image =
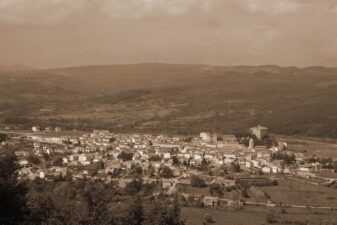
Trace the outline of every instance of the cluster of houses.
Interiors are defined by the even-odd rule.
[[[72,179],[97,179],[115,183],[120,187],[125,187],[127,183],[131,182],[135,167],[139,169],[144,183],[155,183],[170,191],[178,184],[190,184],[191,175],[203,176],[208,173],[208,183],[215,182],[218,172],[235,165],[239,169],[236,173],[240,172],[246,174],[308,174],[321,169],[320,163],[287,165],[282,159],[275,159],[271,156],[277,152],[285,152],[287,144],[279,141],[278,145],[268,148],[264,146],[255,146],[253,138],[249,140],[248,146],[241,144],[235,135],[225,135],[203,132],[198,136],[189,137],[183,136],[156,135],[144,134],[117,134],[102,130],[96,130],[90,133],[78,132],[65,132],[58,128],[49,128],[41,132],[39,127],[32,127],[33,132],[26,137],[32,144],[33,151],[17,151],[16,153],[22,166],[20,174],[22,178],[34,179],[38,177],[42,179],[49,179],[53,177],[68,176]],[[268,134],[268,128],[258,126],[250,129],[252,133],[257,139],[261,139]],[[43,159],[41,165],[31,165],[28,159],[31,154]],[[161,176],[162,168],[168,168],[172,173],[170,177]],[[222,180],[220,184],[224,187],[234,185],[233,180]],[[296,154],[296,161],[302,160],[303,155]],[[50,159],[51,163],[42,163]],[[211,176],[209,171],[215,171]],[[58,160],[57,164],[52,162]]]
[[[121,134],[115,134],[102,130],[96,130],[91,133],[86,133],[79,135],[64,135],[60,132],[35,132],[27,137],[34,142],[34,153],[39,156],[42,154],[51,154],[52,152],[63,153],[63,162],[64,166],[76,166],[80,165],[85,166],[100,162],[104,162],[105,172],[107,173],[120,168],[130,169],[133,164],[141,166],[145,172],[150,165],[156,170],[164,166],[168,166],[177,176],[189,168],[196,168],[206,161],[209,167],[219,168],[233,164],[238,164],[243,171],[260,172],[267,174],[290,173],[296,170],[303,172],[310,172],[314,170],[319,170],[319,165],[305,165],[294,168],[284,164],[283,160],[272,160],[272,154],[284,149],[287,143],[281,142],[278,146],[274,146],[268,149],[264,146],[254,146],[254,141],[251,139],[248,147],[239,143],[234,135],[221,135],[202,132],[199,137],[194,137],[188,140],[184,137],[159,135]],[[251,131],[259,140],[268,134],[268,129],[262,126],[251,128]],[[132,154],[132,158],[128,161],[124,161],[120,158],[121,152]],[[174,160],[178,160],[180,164],[174,164]],[[50,148],[53,143],[57,147]]]
[[[288,174],[306,178],[314,177],[314,172],[322,170],[322,166],[319,162],[311,163],[304,163],[304,155],[300,153],[295,153],[295,163],[287,164],[285,160],[273,157],[277,153],[288,154],[287,143],[281,141],[269,148],[265,146],[257,146],[254,140],[260,140],[268,135],[268,128],[261,126],[250,128],[251,133],[255,138],[250,138],[247,145],[243,144],[236,135],[220,135],[215,133],[203,132],[198,136],[181,136],[142,134],[118,134],[103,130],[95,130],[91,132],[64,131],[60,128],[49,127],[43,130],[37,126],[32,128],[32,132],[26,135],[28,148],[15,152],[22,167],[19,174],[21,179],[28,179],[33,180],[37,178],[48,180],[53,180],[57,178],[76,180],[88,179],[93,180],[99,180],[113,184],[120,188],[125,188],[134,178],[136,173],[141,179],[144,184],[154,184],[166,190],[169,194],[174,192],[182,185],[191,186],[191,181],[193,176],[201,177],[207,185],[218,184],[223,188],[235,187],[237,180],[243,177],[274,177],[280,174]],[[219,196],[199,195],[194,193],[182,192],[186,199],[190,198],[202,202],[204,206],[212,207],[223,205],[235,205],[239,206],[243,205],[242,199],[227,199]],[[163,174],[164,167],[171,172],[168,176]],[[232,166],[238,169],[232,171]],[[224,176],[228,171],[230,176]],[[39,163],[33,161],[38,158]]]

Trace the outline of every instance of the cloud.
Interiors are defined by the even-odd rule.
[[[292,13],[297,11],[301,5],[300,1],[292,0],[247,0],[248,9],[252,11],[250,12],[259,13],[282,14],[287,13]]]
[[[208,0],[32,0],[0,0],[0,22],[15,24],[31,24],[35,25],[51,23],[57,23],[64,22],[72,18],[81,17],[87,18],[99,16],[107,16],[111,18],[125,18],[129,19],[136,18],[141,18],[150,15],[172,16],[173,17],[186,15],[194,11],[204,10],[207,5]]]
[[[83,10],[85,5],[85,1],[73,0],[33,0],[35,1],[27,0],[0,0],[0,22],[12,24],[23,25],[28,24],[37,25],[49,23],[55,23],[64,22],[64,20]]]
[[[301,5],[310,0],[0,0],[0,22],[4,23],[41,25],[46,24],[55,24],[69,21],[73,19],[82,19],[102,17],[114,19],[139,19],[150,16],[167,17],[179,17],[194,14],[205,14],[211,17],[214,12],[227,12],[230,10],[240,13],[275,14],[293,13],[300,9]]]
[[[10,64],[19,63],[40,67],[49,67],[70,65],[148,62],[158,61],[163,62],[226,64],[266,64],[293,65],[336,65],[337,51],[334,47],[337,43],[337,4],[336,0],[145,0],[0,0],[0,62]]]

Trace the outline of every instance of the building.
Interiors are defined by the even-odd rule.
[[[254,141],[251,137],[249,140],[249,149],[254,149]]]
[[[201,132],[200,135],[201,140],[204,141],[209,142],[211,139],[211,137],[209,133],[205,132]]]
[[[53,128],[49,126],[45,128],[45,132],[52,132]]]
[[[217,197],[210,196],[206,196],[203,198],[203,202],[206,207],[215,207],[219,204],[218,203],[219,198]]]
[[[256,136],[259,140],[263,139],[264,137],[268,135],[268,128],[258,125],[259,126],[250,128],[250,130],[251,134]]]
[[[33,132],[39,132],[40,131],[40,127],[38,126],[33,126],[32,129]]]
[[[237,139],[235,135],[224,135],[220,136],[223,142],[227,144],[235,144],[237,143]]]

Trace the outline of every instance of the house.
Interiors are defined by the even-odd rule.
[[[286,167],[286,168],[283,169],[283,173],[288,174],[290,173],[290,169]]]
[[[44,175],[46,174],[42,171],[39,172],[39,177],[42,179],[44,179],[46,175]]]
[[[228,206],[242,206],[246,203],[243,201],[238,201],[232,200],[228,200],[227,203]]]
[[[166,159],[170,159],[171,155],[170,153],[164,153],[163,158]]]
[[[55,127],[55,132],[61,132],[63,130],[59,127]]]
[[[45,132],[52,132],[53,128],[52,130],[52,127],[49,126],[45,128]]]
[[[262,167],[262,172],[265,173],[271,173],[271,168],[269,167]]]
[[[237,143],[237,139],[235,135],[222,135],[221,138],[224,143],[229,144],[233,144]]]
[[[259,168],[260,168],[260,161],[254,160],[250,161],[252,162],[254,167]]]
[[[246,161],[245,166],[247,168],[251,168],[253,165],[254,164],[250,161]]]
[[[282,168],[281,168],[277,166],[272,166],[271,168],[273,173],[281,173],[282,172]]]
[[[264,137],[268,135],[268,128],[258,125],[259,126],[250,128],[250,130],[251,134],[256,136],[259,140],[263,139]]]
[[[305,164],[306,165],[302,165],[298,167],[298,170],[301,172],[310,172],[312,167],[311,165]]]
[[[202,158],[202,156],[198,154],[195,154],[194,157],[195,160],[201,160]]]
[[[319,163],[314,163],[310,164],[306,164],[302,165],[297,169],[301,172],[307,172],[320,171],[322,169],[322,165]]]
[[[143,177],[143,183],[146,184],[156,184],[158,182],[157,178],[155,178]]]
[[[32,129],[33,132],[39,132],[40,130],[40,126],[33,126]]]
[[[127,184],[131,183],[133,179],[129,178],[122,178],[124,179],[119,179],[118,182],[118,186],[121,188],[125,188]]]
[[[211,140],[211,137],[209,133],[205,132],[201,132],[200,135],[201,140],[207,142]]]
[[[206,208],[207,207],[215,207],[219,204],[218,203],[219,198],[218,197],[210,196],[206,196],[203,198],[203,202]]]
[[[28,160],[24,159],[20,160],[18,162],[20,166],[26,166],[28,164]]]
[[[177,180],[178,185],[179,184],[183,184],[190,185],[191,183],[191,179],[185,178],[181,178]]]
[[[174,179],[162,179],[162,187],[165,188],[170,188],[174,185],[175,181]]]
[[[230,164],[235,161],[234,160],[233,158],[225,158],[224,161],[225,164]]]

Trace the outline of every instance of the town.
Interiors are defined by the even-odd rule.
[[[275,207],[282,203],[275,201],[268,196],[254,199],[254,195],[265,195],[261,191],[248,188],[252,186],[277,186],[279,181],[288,179],[311,185],[323,185],[330,188],[336,188],[336,161],[330,158],[326,159],[315,158],[304,153],[293,152],[288,150],[287,140],[269,134],[268,128],[259,125],[248,129],[247,133],[239,135],[227,135],[208,132],[203,132],[198,136],[185,136],[157,134],[118,134],[103,130],[96,130],[92,132],[70,131],[64,131],[59,127],[42,129],[38,126],[34,126],[31,131],[18,131],[6,126],[1,133],[9,137],[1,143],[18,149],[15,153],[21,168],[19,172],[20,179],[54,181],[59,179],[100,181],[118,188],[126,188],[132,183],[138,182],[153,187],[151,194],[155,196],[163,192],[169,195],[179,193],[196,204],[205,207],[240,207],[244,205],[263,205],[269,207]],[[318,208],[337,209],[335,205],[313,205],[309,207]],[[304,207],[306,206],[288,204],[288,207]],[[235,195],[230,192],[241,193]]]

